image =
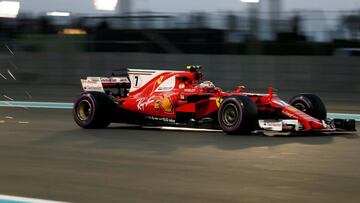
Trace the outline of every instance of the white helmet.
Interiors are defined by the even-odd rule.
[[[210,81],[203,81],[200,85],[201,88],[205,88],[205,87],[209,88],[213,88],[216,86]]]

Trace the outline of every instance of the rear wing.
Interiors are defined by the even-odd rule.
[[[104,88],[113,88],[128,87],[130,92],[136,91],[147,84],[148,82],[164,73],[180,73],[185,71],[167,70],[160,70],[138,69],[128,69],[125,73],[125,69],[119,70],[113,71],[113,72],[111,77],[87,77],[87,79],[81,79],[82,86],[84,91],[90,91],[105,92]],[[185,68],[191,72],[195,72],[198,76],[195,80],[201,80],[202,74],[198,72],[201,66],[188,66]],[[163,79],[159,80],[160,81]]]

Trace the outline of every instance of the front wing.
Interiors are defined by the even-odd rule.
[[[323,125],[326,127],[322,129],[305,129],[298,120],[294,119],[284,119],[282,120],[259,120],[259,128],[263,130],[275,131],[282,132],[311,132],[309,131],[318,132],[324,132],[345,131],[356,131],[356,121],[353,119],[328,119],[323,121]]]

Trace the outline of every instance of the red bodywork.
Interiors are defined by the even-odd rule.
[[[200,85],[202,78],[202,73],[195,71],[167,71],[160,74],[150,80],[140,88],[134,91],[130,91],[127,97],[121,98],[116,98],[118,108],[143,115],[149,119],[173,122],[177,122],[179,114],[185,114],[192,115],[193,119],[197,120],[208,117],[217,113],[223,97],[234,95],[242,95],[250,97],[258,107],[258,111],[279,114],[288,119],[297,119],[302,126],[303,131],[317,130],[322,131],[334,131],[322,121],[312,117],[288,104],[273,94],[272,88],[269,88],[269,93],[265,94],[243,93],[244,87],[240,85],[235,91],[229,92],[225,92],[220,88],[212,86],[208,86],[204,87]],[[162,82],[172,77],[175,77],[175,86],[170,90],[157,91]],[[128,73],[134,75],[139,74],[143,75],[147,73],[139,72]],[[103,84],[104,87],[111,86],[111,84]]]

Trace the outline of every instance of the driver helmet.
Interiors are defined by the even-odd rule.
[[[210,81],[205,81],[201,83],[200,86],[202,88],[213,88],[216,86]]]

